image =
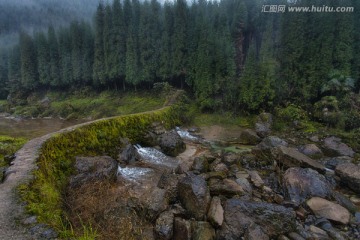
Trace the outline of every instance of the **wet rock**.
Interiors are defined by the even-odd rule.
[[[302,153],[307,156],[315,159],[319,159],[319,158],[323,157],[323,153],[319,147],[316,146],[318,145],[312,144],[308,144],[298,147],[298,150]]]
[[[119,152],[118,159],[117,159],[119,163],[123,163],[128,164],[134,163],[135,161],[139,159],[139,157],[136,149],[132,144],[128,143],[127,143],[120,153]]]
[[[58,237],[58,233],[53,229],[49,228],[49,229],[44,230],[40,235],[41,238],[46,239],[56,239]]]
[[[46,108],[50,107],[51,101],[49,97],[45,96],[42,100],[39,101],[39,105],[44,108]]]
[[[253,183],[255,187],[260,188],[264,185],[264,182],[260,176],[257,171],[248,171],[250,177],[250,181]]]
[[[335,170],[336,175],[340,177],[341,181],[344,183],[351,189],[358,193],[360,193],[360,166],[350,163],[345,163],[337,166]]]
[[[330,169],[335,170],[336,166],[340,164],[347,163],[351,163],[353,159],[347,156],[341,156],[337,157],[327,158],[323,159],[324,166]]]
[[[259,226],[255,224],[251,224],[249,228],[247,230],[245,234],[245,239],[250,240],[269,240],[269,236],[268,235],[264,233],[263,229]]]
[[[269,235],[269,237],[275,236],[294,231],[296,227],[295,220],[295,212],[288,208],[279,205],[264,203],[244,201],[237,199],[230,199],[225,202],[224,211],[224,223],[217,233],[217,239],[224,239],[231,240],[240,239],[246,232],[250,225],[255,223],[261,227],[265,234]]]
[[[169,201],[170,202],[174,202],[177,200],[178,190],[178,182],[181,176],[176,174],[168,173],[163,173],[161,176],[157,186],[162,189],[165,189],[166,191],[166,197]]]
[[[307,204],[312,211],[317,215],[336,222],[344,224],[348,224],[350,220],[350,214],[347,209],[337,204],[331,202],[322,198],[316,197],[314,197],[307,201]]]
[[[176,217],[174,221],[174,240],[191,240],[191,226],[190,221],[182,219],[183,218]]]
[[[306,167],[314,169],[322,173],[325,173],[325,166],[312,159],[301,153],[296,149],[283,146],[279,146],[279,147],[273,149],[271,152],[275,160],[282,165],[286,166],[287,167]]]
[[[221,201],[219,197],[213,197],[210,204],[209,210],[207,216],[208,221],[215,227],[219,227],[222,225],[224,218],[224,212],[223,208],[221,204]]]
[[[240,133],[239,142],[239,143],[247,145],[254,145],[258,144],[261,140],[261,139],[257,134],[256,132],[250,129],[245,129]]]
[[[210,224],[211,223],[205,222],[193,222],[191,223],[192,233],[192,240],[211,240],[215,239],[215,231]]]
[[[193,164],[191,168],[192,171],[200,173],[204,173],[208,171],[209,167],[209,165],[207,159],[204,157],[196,157],[194,160]]]
[[[44,224],[38,224],[29,229],[30,234],[37,238],[36,239],[48,240],[53,239],[57,239],[58,235],[58,234],[56,231]]]
[[[223,163],[222,164],[221,160],[217,160],[215,161],[211,164],[209,169],[211,170],[209,171],[218,172],[227,172],[225,173],[229,172],[229,170],[227,166]]]
[[[210,179],[209,182],[209,186],[210,192],[212,196],[217,195],[221,195],[229,197],[231,197],[235,195],[241,195],[245,192],[244,191],[241,186],[234,181],[235,180],[227,179],[220,180],[218,179]]]
[[[70,177],[70,187],[73,188],[78,187],[88,182],[93,181],[106,180],[115,181],[116,179],[118,165],[116,161],[110,157],[106,156],[99,157],[76,157],[75,168],[77,171],[77,175]]]
[[[188,176],[186,176],[179,181],[178,186],[179,199],[185,208],[191,216],[198,220],[202,220],[207,212],[210,201],[210,194],[205,179],[201,176],[190,173]]]
[[[28,225],[32,225],[37,223],[37,216],[31,216],[27,218],[23,221],[23,224]]]
[[[341,139],[333,136],[325,139],[324,138],[323,147],[324,153],[329,156],[345,156],[354,157],[355,152],[347,145],[346,144],[341,142]]]
[[[320,140],[319,141],[319,136],[315,135],[310,137],[309,136],[309,140],[313,142],[319,142]]]
[[[308,198],[315,196],[326,198],[332,196],[332,191],[331,187],[328,183],[324,176],[313,170],[308,168],[307,169],[299,168],[289,168],[285,173],[283,179],[285,193],[286,199],[290,200],[293,203],[297,206],[304,202]]]
[[[168,240],[172,239],[173,235],[174,219],[174,215],[171,211],[167,211],[160,214],[160,215],[157,219],[155,225],[155,234],[158,240]]]
[[[163,152],[168,155],[174,157],[181,153],[185,151],[186,147],[186,146],[179,134],[174,130],[171,130],[171,131],[163,133],[159,138],[159,145]]]

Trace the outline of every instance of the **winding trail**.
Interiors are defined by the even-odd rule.
[[[43,143],[56,134],[72,131],[77,128],[97,122],[120,117],[116,116],[114,117],[104,118],[84,123],[69,127],[53,133],[50,133],[41,137],[35,138],[26,143],[20,150],[15,153],[16,157],[6,172],[6,177],[4,182],[0,184],[0,240],[34,240],[35,238],[28,233],[28,228],[23,226],[22,222],[26,216],[24,209],[24,203],[22,203],[16,190],[16,187],[23,183],[26,183],[32,179],[32,172],[36,167],[35,162],[39,155],[39,150]],[[145,114],[160,110],[174,103],[183,91],[181,90],[177,90],[164,105],[162,108],[135,114]]]

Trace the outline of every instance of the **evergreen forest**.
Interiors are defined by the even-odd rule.
[[[111,2],[99,2],[93,20],[74,20],[69,25],[55,26],[51,23],[45,30],[31,31],[21,28],[18,42],[10,47],[0,48],[0,95],[4,100],[9,96],[26,96],[32,92],[47,90],[67,90],[85,87],[90,87],[99,90],[135,91],[154,88],[154,84],[169,84],[175,87],[185,89],[193,95],[198,107],[205,112],[224,111],[254,113],[292,104],[306,108],[322,101],[336,101],[336,107],[345,106],[351,110],[359,106],[358,100],[360,69],[360,2],[356,0],[300,0],[296,1],[276,0],[223,0],[215,1],[197,0],[192,3],[183,0],[167,1],[163,3],[156,0],[115,0]],[[309,6],[352,6],[355,12],[275,12],[262,12],[264,5]]]

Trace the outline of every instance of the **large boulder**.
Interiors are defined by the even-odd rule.
[[[256,202],[243,201],[239,199],[230,199],[225,202],[224,213],[224,223],[217,233],[217,239],[235,240],[240,239],[243,237],[249,227],[253,224],[260,226],[263,229],[264,233],[270,236],[276,236],[296,230],[295,213],[292,209],[283,207],[283,206],[273,204]]]
[[[102,156],[98,157],[76,157],[75,168],[78,173],[70,178],[70,188],[78,187],[82,185],[91,181],[97,181],[106,180],[115,181],[117,173],[118,166],[117,161],[108,156]]]
[[[209,190],[206,182],[204,178],[200,176],[189,173],[189,175],[181,179],[178,184],[178,190],[179,198],[184,207],[188,211],[189,215],[200,221],[203,220],[208,210],[209,205],[211,200]]]
[[[305,144],[307,145],[299,146],[298,149],[299,151],[309,157],[316,159],[323,157],[323,153],[319,147],[317,145],[313,144]]]
[[[301,153],[296,149],[283,146],[279,146],[279,147],[272,149],[271,153],[275,160],[282,165],[288,167],[306,167],[311,168],[323,173],[325,172],[325,166]]]
[[[348,224],[350,220],[350,214],[348,210],[338,204],[336,204],[322,198],[316,197],[314,197],[307,201],[307,204],[312,211],[313,211],[315,215],[337,222],[337,223]]]
[[[354,157],[355,152],[354,152],[352,148],[351,148],[347,145],[346,144],[341,142],[341,139],[333,136],[325,139],[324,138],[323,147],[324,153],[329,156],[345,156]]]
[[[252,149],[252,152],[257,158],[262,159],[266,161],[268,161],[272,158],[271,154],[271,150],[276,147],[280,146],[284,146],[287,147],[288,145],[288,143],[284,140],[276,136],[269,136],[265,138],[258,144]]]
[[[159,140],[159,145],[163,152],[168,155],[174,157],[181,153],[185,151],[186,147],[186,146],[179,134],[174,130],[171,130],[160,135]]]
[[[250,145],[254,145],[258,144],[261,140],[261,139],[257,134],[256,132],[250,129],[244,129],[240,134],[239,141],[241,144]]]
[[[332,196],[332,190],[330,185],[327,181],[324,176],[313,170],[308,168],[307,169],[301,168],[290,168],[286,170],[283,179],[284,188],[286,198],[297,206],[304,202],[307,198],[318,196],[316,197],[329,198]]]
[[[336,175],[338,175],[343,183],[344,183],[351,189],[357,192],[358,193],[360,193],[360,166],[350,163],[346,163],[338,165],[337,166],[335,170]]]
[[[268,113],[262,113],[258,116],[257,121],[255,124],[255,130],[258,135],[263,138],[267,136],[271,133],[271,129],[273,122],[273,118],[272,114]]]

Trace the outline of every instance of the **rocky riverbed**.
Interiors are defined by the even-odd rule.
[[[97,232],[99,239],[257,239],[291,239],[295,240],[308,239],[360,239],[360,166],[354,163],[355,152],[339,138],[332,136],[322,139],[316,136],[309,136],[304,139],[274,137],[271,128],[271,116],[259,119],[255,129],[246,129],[238,133],[238,137],[228,146],[223,140],[220,145],[201,137],[196,129],[164,131],[160,123],[155,123],[142,143],[132,144],[125,140],[117,159],[106,156],[92,157],[80,156],[76,158],[76,174],[71,177],[65,199],[67,213],[74,229],[81,229],[84,222],[89,223]]]

